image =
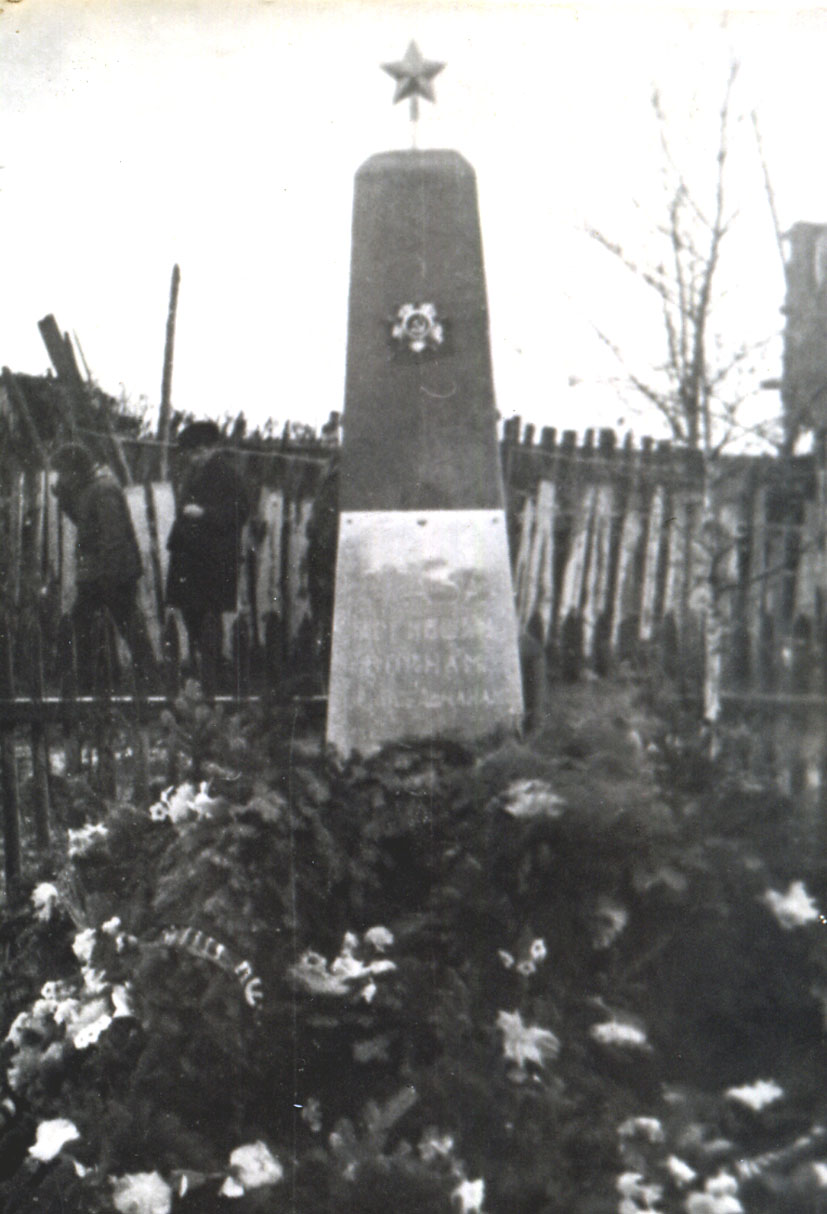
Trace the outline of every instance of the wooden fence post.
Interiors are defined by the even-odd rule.
[[[49,751],[45,721],[35,713],[30,728],[30,743],[32,767],[33,805],[35,836],[38,848],[42,851],[48,850],[50,843]],[[29,614],[29,660],[31,664],[31,675],[32,695],[36,706],[42,706],[44,687],[41,628],[36,609],[32,609]]]
[[[200,670],[202,690],[206,699],[210,700],[214,698],[217,692],[222,642],[222,622],[219,614],[209,610],[204,617],[201,628],[200,647]]]
[[[132,745],[133,763],[132,798],[137,806],[146,806],[149,802],[149,770],[148,743],[146,729],[144,722],[146,699],[146,689],[143,671],[137,670],[134,658],[130,650],[129,689],[132,697],[133,711]]]
[[[174,701],[178,696],[180,689],[180,641],[177,624],[172,612],[168,611],[165,618],[162,636],[162,657],[164,688],[164,693],[170,701]]]
[[[3,803],[3,827],[5,874],[7,886],[7,897],[11,896],[21,875],[21,840],[19,802],[13,722],[10,716],[0,726],[0,787]],[[4,611],[0,617],[0,699],[10,700],[14,698],[13,646],[8,613]]]
[[[284,648],[284,628],[282,618],[278,611],[267,612],[265,619],[264,663],[265,667],[265,694],[270,701],[277,701],[280,695],[285,673]]]
[[[178,629],[173,613],[170,609],[166,614],[162,637],[164,693],[172,705],[180,693],[180,641]],[[179,761],[176,737],[174,729],[169,739],[165,779],[167,784],[174,785],[178,783],[179,773]]]
[[[240,612],[233,624],[232,643],[233,669],[232,692],[238,697],[249,694],[251,681],[251,643],[249,618],[245,612]]]
[[[95,715],[96,719],[97,781],[99,791],[104,797],[117,798],[117,776],[113,740],[113,730],[114,726],[111,699],[113,689],[115,662],[115,627],[109,611],[105,609],[96,615],[93,651],[99,658],[94,671],[92,689],[98,700]]]
[[[63,614],[58,625],[56,650],[57,672],[62,708],[62,730],[66,773],[78,775],[81,768],[81,745],[78,727],[76,702],[78,691],[78,683],[73,626],[70,615]]]

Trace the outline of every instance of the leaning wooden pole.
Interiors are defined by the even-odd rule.
[[[157,437],[161,445],[160,468],[160,480],[168,479],[168,455],[171,414],[171,388],[177,303],[180,280],[180,267],[176,264],[173,268],[171,280],[168,315],[167,319],[160,408]]]

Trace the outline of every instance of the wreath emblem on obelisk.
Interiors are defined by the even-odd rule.
[[[391,335],[398,346],[417,354],[430,350],[437,350],[443,344],[444,338],[443,324],[438,317],[436,306],[432,303],[405,303],[399,308],[392,325]]]

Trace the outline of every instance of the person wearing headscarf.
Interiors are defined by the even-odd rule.
[[[145,624],[137,605],[136,590],[143,571],[140,552],[127,502],[122,488],[108,468],[97,468],[88,450],[80,443],[68,443],[58,449],[50,463],[59,476],[52,490],[60,507],[76,527],[75,550],[76,598],[70,612],[73,631],[79,684],[82,690],[91,690],[96,684],[96,671],[101,659],[98,628],[102,613],[107,613],[129,646],[138,676],[147,677],[152,659]]]
[[[186,467],[178,489],[176,516],[166,544],[170,554],[166,585],[166,604],[180,609],[184,619],[193,656],[204,652],[205,627],[220,630],[221,613],[236,610],[239,572],[242,567],[241,533],[250,512],[249,498],[243,481],[228,455],[220,446],[221,433],[215,422],[203,421],[190,424],[178,435],[178,451],[185,456]]]

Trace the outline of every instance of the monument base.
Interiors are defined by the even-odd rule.
[[[390,740],[441,735],[468,740],[485,736],[499,727],[516,728],[521,720],[523,704],[504,510],[344,511],[340,517],[327,741],[347,755],[353,750],[368,754]]]

